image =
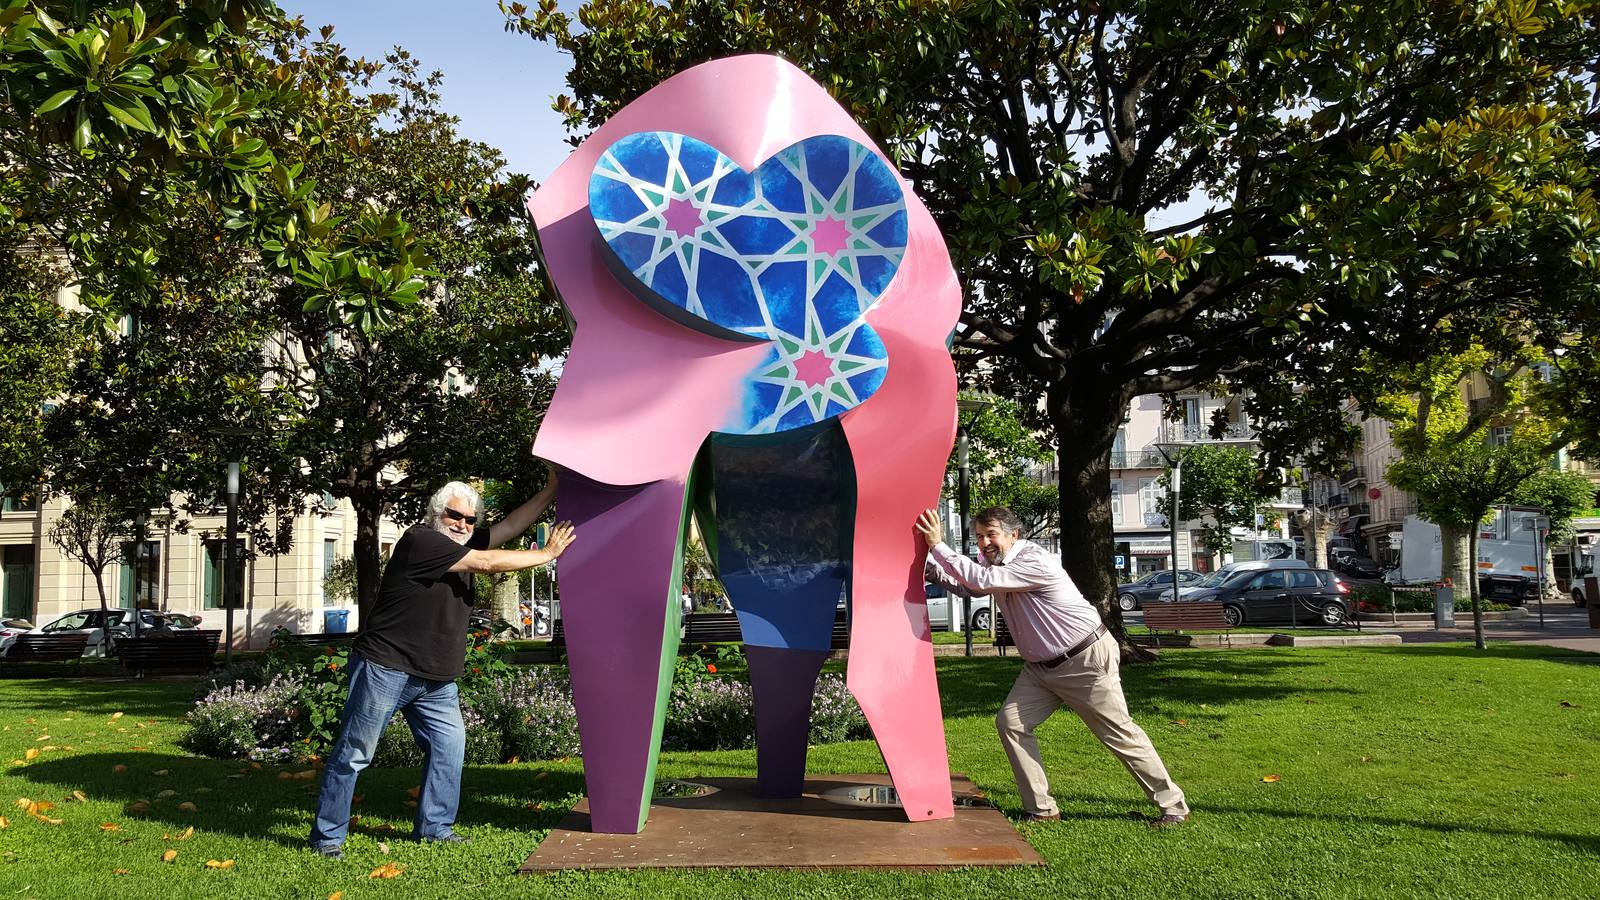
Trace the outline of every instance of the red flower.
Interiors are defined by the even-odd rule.
[[[332,671],[337,670],[339,666],[337,662],[331,662],[326,666],[327,670]]]
[[[708,664],[706,668],[709,673],[716,674],[717,670],[715,666],[716,665]]]
[[[476,666],[472,668],[472,674],[477,675],[481,674],[481,668]]]

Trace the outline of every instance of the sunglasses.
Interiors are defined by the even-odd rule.
[[[451,508],[446,507],[443,512],[444,516],[448,519],[458,521],[463,521],[468,525],[475,525],[478,516],[465,514]]]

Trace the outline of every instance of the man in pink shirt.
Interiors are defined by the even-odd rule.
[[[943,544],[941,523],[933,509],[923,512],[915,525],[929,547],[927,578],[963,595],[989,594],[1005,620],[1025,664],[995,721],[1011,764],[1025,810],[1024,821],[1059,820],[1060,814],[1046,776],[1034,730],[1063,704],[1074,710],[1096,736],[1126,767],[1161,813],[1148,823],[1159,829],[1186,822],[1190,811],[1183,792],[1172,780],[1145,732],[1130,718],[1119,677],[1120,651],[1093,605],[1084,598],[1052,554],[1022,536],[1022,523],[1012,511],[1001,506],[980,510],[973,518],[981,562],[971,560]]]

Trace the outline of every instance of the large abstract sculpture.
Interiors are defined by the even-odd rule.
[[[803,785],[811,697],[841,597],[849,604],[848,685],[867,716],[910,820],[945,818],[954,813],[921,575],[923,553],[911,527],[918,511],[935,503],[954,433],[955,377],[946,346],[961,300],[946,250],[932,218],[858,126],[808,76],[775,56],[744,56],[707,63],[673,77],[628,105],[580,146],[530,201],[548,269],[574,322],[574,345],[533,452],[564,468],[557,505],[581,536],[560,562],[565,629],[594,831],[634,833],[645,823],[678,638],[682,551],[693,513],[741,621],[756,703],[759,790],[766,796],[796,796]]]

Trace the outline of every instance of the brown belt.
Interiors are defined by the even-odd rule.
[[[1054,658],[1037,663],[1046,668],[1054,668],[1074,656],[1090,647],[1109,631],[1102,623],[1092,634]]]

